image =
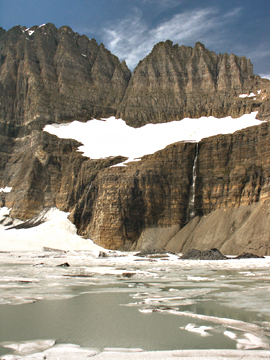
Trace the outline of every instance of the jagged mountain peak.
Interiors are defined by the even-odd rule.
[[[6,32],[1,26],[0,28],[0,37]]]
[[[61,122],[76,118],[85,121],[93,117],[104,117],[115,116],[124,118],[130,125],[137,127],[149,123],[165,122],[186,117],[198,117],[202,115],[222,117],[227,115],[238,116],[244,112],[250,112],[260,106],[258,102],[247,106],[237,95],[258,90],[261,82],[258,77],[254,78],[252,64],[248,58],[225,54],[218,55],[206,49],[202,43],[198,42],[193,47],[175,44],[169,40],[156,44],[149,55],[138,64],[132,75],[125,62],[120,63],[119,59],[102,44],[98,45],[95,39],[90,39],[73,31],[69,26],[63,26],[58,29],[50,23],[29,28],[17,26],[5,32],[1,38],[0,63],[1,100],[0,123],[6,123],[0,128],[7,134],[25,134],[35,128],[41,129],[48,122]],[[3,90],[8,87],[8,92]]]
[[[250,112],[259,107],[260,103],[252,103],[248,106],[238,98],[241,93],[250,93],[260,89],[264,81],[258,77],[254,77],[252,64],[245,56],[239,57],[233,54],[217,54],[207,49],[202,43],[197,42],[194,47],[174,45],[171,40],[156,44],[149,55],[138,64],[133,73],[124,97],[117,111],[117,116],[125,119],[130,125],[139,127],[150,122],[154,123],[170,121],[187,117],[213,116],[220,117],[230,115],[237,117],[246,112]]]
[[[63,26],[58,29],[51,23],[27,28],[19,26],[12,28],[1,37],[0,60],[0,99],[1,103],[0,118],[0,126],[3,134],[16,136],[19,134],[24,135],[35,129],[41,130],[44,125],[49,122],[64,122],[74,118],[85,121],[93,117],[103,117],[114,115],[124,95],[130,76],[130,71],[120,63],[118,58],[107,50],[103,44],[98,45],[96,41],[73,32],[69,26]]]

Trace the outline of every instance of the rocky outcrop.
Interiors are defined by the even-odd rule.
[[[264,258],[263,256],[259,256],[251,253],[247,253],[245,252],[236,257],[236,259],[243,259],[258,258]]]
[[[181,260],[225,260],[228,258],[227,257],[223,255],[220,251],[215,248],[213,248],[213,249],[201,251],[196,249],[191,249],[189,250],[181,256]]]
[[[255,99],[238,98],[241,93],[249,94],[254,91],[257,95],[257,90],[264,88],[269,81],[253,75],[253,66],[248,58],[225,54],[216,54],[206,49],[203,44],[197,42],[194,48],[175,45],[169,40],[155,45],[151,53],[139,63],[133,73],[123,100],[118,108],[117,115],[133,126],[139,127],[147,123],[156,123],[170,121],[187,117],[194,118],[205,116],[225,117],[229,115],[237,117],[255,110],[259,108],[262,102],[260,96]]]
[[[124,158],[120,157],[98,160],[91,160],[81,155],[77,150],[80,143],[73,140],[62,140],[45,132],[33,131],[31,135],[16,139],[12,154],[9,157],[1,178],[1,183],[8,184],[12,187],[12,192],[5,194],[4,204],[12,209],[11,216],[24,220],[31,218],[46,207],[55,206],[64,211],[71,211],[95,178],[99,170],[123,161]]]
[[[192,170],[195,145],[190,143],[182,143],[168,147],[152,155],[145,156],[141,161],[132,163],[126,167],[109,167],[99,172],[95,179],[89,186],[88,190],[77,204],[71,214],[71,218],[77,227],[80,234],[92,238],[98,244],[113,249],[121,248],[129,249],[136,241],[144,228],[157,226],[162,228],[177,224],[185,225],[187,217],[187,206],[189,198],[190,176]]]

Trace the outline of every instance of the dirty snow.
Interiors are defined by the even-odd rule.
[[[74,224],[72,224],[68,218],[69,213],[62,212],[56,208],[51,208],[46,210],[36,219],[38,224],[38,221],[43,221],[43,223],[30,228],[20,229],[13,228],[7,229],[7,226],[0,225],[0,236],[1,240],[0,245],[0,251],[40,251],[45,247],[66,250],[85,250],[98,251],[104,249],[94,244],[92,240],[83,238],[77,234],[77,230]],[[4,217],[8,217],[10,210],[5,207],[0,209],[0,221],[4,219]]]

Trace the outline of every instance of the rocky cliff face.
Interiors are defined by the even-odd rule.
[[[265,225],[270,219],[267,202],[270,198],[270,132],[269,123],[239,131],[231,135],[221,135],[202,140],[198,146],[193,143],[177,143],[124,167],[111,167],[125,160],[121,156],[97,160],[87,158],[77,151],[79,143],[73,140],[63,140],[42,131],[45,124],[55,122],[60,123],[75,119],[84,121],[94,117],[117,115],[122,117],[135,127],[151,122],[165,122],[185,117],[241,115],[258,109],[258,118],[268,120],[270,116],[270,90],[269,81],[253,75],[252,66],[249,60],[226,54],[217,55],[207,50],[198,42],[194,48],[174,45],[170,42],[161,43],[155,46],[151,54],[140,62],[130,78],[130,70],[101,45],[75,33],[68,27],[56,28],[52,24],[28,29],[16,27],[7,32],[0,30],[0,187],[11,186],[11,193],[0,193],[0,205],[12,208],[12,217],[27,219],[35,215],[45,207],[54,206],[71,213],[69,218],[76,224],[79,234],[93,239],[97,244],[113,249],[165,248],[169,250],[180,251],[193,247],[201,248],[217,247],[231,253],[246,250],[269,255],[270,228],[259,224],[260,213]],[[193,185],[193,168],[197,151],[194,216],[190,216],[189,200]],[[240,98],[240,94],[254,92],[255,96]],[[258,225],[253,232],[251,219],[256,219]]]
[[[261,254],[270,254],[269,242],[270,230],[267,225],[270,217],[268,205],[263,205],[270,197],[270,147],[270,124],[266,122],[259,126],[248,128],[230,135],[220,135],[205,139],[199,143],[196,169],[195,198],[195,218],[189,222],[189,201],[193,178],[192,171],[196,150],[196,143],[176,143],[152,155],[145,156],[140,162],[134,162],[125,167],[111,166],[120,162],[124,158],[111,158],[100,160],[92,160],[81,156],[76,150],[79,144],[72,140],[61,140],[46,133],[40,133],[18,140],[16,147],[27,149],[23,152],[17,151],[11,155],[1,180],[13,187],[12,193],[5,194],[5,205],[12,208],[12,216],[27,219],[47,206],[56,206],[62,210],[71,212],[70,218],[77,226],[79,234],[93,239],[97,244],[113,249],[135,249],[165,247],[171,251],[184,251],[191,247],[203,249],[216,246],[232,254],[244,249]],[[251,218],[256,219],[256,225]]]
[[[249,59],[226,54],[218,55],[208,50],[200,43],[196,43],[194,48],[183,46],[173,45],[170,40],[156,45],[148,56],[139,63],[133,73],[123,100],[118,108],[117,115],[125,120],[133,126],[141,126],[149,122],[154,123],[169,121],[189,117],[194,118],[205,116],[225,117],[229,115],[237,117],[255,110],[260,106],[261,102],[257,100],[248,102],[244,99],[239,98],[239,94],[252,92],[264,85],[265,81],[253,74],[253,67]]]
[[[134,163],[126,168],[113,167],[102,171],[92,184],[94,188],[73,212],[73,220],[82,219],[83,204],[87,203],[87,209],[92,208],[91,220],[82,233],[94,239],[98,243],[110,248],[118,248],[125,247],[137,249],[144,247],[142,240],[137,240],[146,233],[144,229],[167,229],[173,235],[166,240],[168,241],[175,235],[175,231],[184,228],[190,218],[189,199],[192,186],[192,168],[194,163],[196,144],[188,143],[176,143],[152,155],[147,156],[139,163]],[[252,209],[249,205],[262,204],[270,198],[270,160],[269,155],[270,126],[268,122],[261,125],[249,128],[230,135],[220,135],[202,140],[199,144],[196,170],[197,174],[195,188],[195,210],[196,220],[218,211],[216,217],[215,224],[222,222],[228,228],[208,234],[206,242],[203,238],[203,233],[197,232],[197,238],[193,242],[193,247],[204,249],[210,246],[225,246],[226,240],[236,233],[249,217]],[[257,252],[270,254],[270,246],[269,242],[270,228],[266,234],[260,231],[260,226],[254,228],[254,223],[249,222],[242,238],[238,235],[239,245],[235,248],[231,245],[229,249],[231,254],[238,252],[239,246],[249,245],[249,250]],[[177,246],[169,246],[169,250],[180,251],[192,244],[183,242],[183,229],[177,240]],[[151,243],[146,238],[147,247],[156,247],[158,242],[158,234],[154,237]],[[263,218],[263,224],[269,220],[269,210]],[[240,211],[241,221],[236,216],[239,205],[242,210]],[[166,242],[159,241],[162,247],[166,246]],[[263,246],[260,240],[263,235]],[[207,228],[209,232],[211,220]],[[217,235],[223,240],[217,240]],[[77,223],[79,230],[81,224]],[[224,213],[227,217],[224,221]],[[165,238],[165,232],[161,235]],[[251,231],[252,227],[256,230]]]
[[[106,49],[103,44],[98,45],[95,40],[90,40],[86,37],[73,32],[69,27],[65,26],[58,29],[52,24],[28,29],[18,26],[2,34],[0,38],[0,125],[1,135],[20,136],[31,133],[33,129],[41,130],[47,122],[63,122],[71,119],[88,120],[94,117],[110,116],[114,114],[124,95],[130,76],[130,72],[125,63],[120,61]]]

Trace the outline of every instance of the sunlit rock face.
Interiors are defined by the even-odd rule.
[[[117,116],[121,117],[134,126],[141,126],[149,122],[156,123],[189,117],[194,118],[206,116],[224,117],[228,115],[235,117],[254,111],[260,106],[261,102],[258,98],[256,100],[239,98],[239,94],[251,92],[269,81],[253,75],[253,66],[248,58],[225,54],[216,54],[206,49],[203,44],[197,42],[194,48],[175,45],[169,40],[156,45],[148,56],[139,63],[133,73],[124,97],[117,111]]]
[[[87,218],[92,219],[82,234],[89,236],[102,246],[114,248],[116,243],[118,248],[127,246],[139,250],[145,246],[139,239],[143,229],[157,228],[162,229],[167,228],[171,233],[171,227],[176,225],[187,230],[189,235],[181,234],[174,246],[170,245],[169,250],[179,252],[191,246],[203,250],[214,246],[222,247],[233,235],[236,240],[226,247],[227,253],[238,254],[239,249],[253,251],[261,255],[269,253],[268,235],[270,235],[267,224],[270,219],[268,208],[264,209],[259,223],[257,211],[253,218],[256,219],[256,226],[253,221],[247,221],[252,211],[251,204],[262,203],[270,197],[269,176],[270,172],[269,147],[269,123],[239,131],[231,135],[219,135],[200,141],[198,149],[194,208],[197,222],[202,217],[222,209],[204,227],[203,231],[197,231],[195,241],[185,243],[184,239],[191,238],[194,228],[186,228],[189,218],[188,205],[192,182],[192,170],[197,144],[189,143],[176,143],[152,155],[145,156],[141,162],[131,164],[124,168],[109,168],[99,173],[90,190],[75,208],[72,215],[78,228],[82,230]],[[170,241],[159,241],[157,233],[151,242],[146,242],[148,248],[163,247]],[[238,215],[237,208],[242,209]],[[162,233],[164,239],[167,235]]]
[[[61,210],[71,212],[70,218],[76,226],[79,234],[92,239],[99,245],[113,249],[133,249],[166,247],[171,251],[187,250],[190,246],[202,250],[212,247],[224,248],[229,250],[225,253],[237,254],[244,251],[256,252],[261,255],[269,253],[268,234],[269,213],[268,208],[258,207],[251,217],[252,204],[263,204],[270,196],[269,177],[270,171],[269,156],[269,122],[243,130],[230,135],[219,135],[203,140],[199,143],[196,171],[195,198],[194,206],[195,218],[189,223],[189,201],[193,178],[192,173],[196,151],[196,143],[179,143],[173,144],[151,155],[144,156],[141,161],[132,162],[125,166],[112,166],[126,159],[123,157],[92,160],[81,156],[76,149],[79,144],[73,140],[61,140],[44,132],[43,137],[38,136],[33,146],[27,142],[24,147],[29,149],[23,155],[13,154],[2,179],[10,179],[13,191],[1,195],[5,200],[5,205],[11,208],[13,217],[25,219],[35,215],[46,206],[56,206]],[[162,239],[159,239],[159,234],[156,229],[162,231]],[[165,229],[171,234],[166,236]],[[144,243],[145,233],[148,238]],[[151,231],[146,234],[145,229]]]
[[[28,134],[35,129],[41,130],[46,122],[63,122],[71,119],[86,120],[96,117],[114,115],[124,95],[130,76],[130,72],[125,63],[120,61],[106,49],[103,44],[99,45],[94,39],[90,40],[86,37],[73,32],[71,28],[64,26],[58,29],[52,24],[28,29],[18,26],[0,34],[0,101],[1,105],[0,115],[1,135],[9,135],[14,136]]]
[[[89,189],[76,205],[72,214],[72,218],[81,234],[91,237],[96,243],[108,248],[124,248],[129,249],[136,241],[140,235],[143,228],[158,226],[159,227],[167,227],[173,224],[185,224],[187,217],[187,209],[191,179],[189,177],[193,164],[194,148],[195,144],[189,143],[182,143],[177,145],[172,145],[152,155],[146,156],[139,162],[134,162],[125,167],[113,167],[100,171]]]
[[[196,238],[191,238],[191,233],[204,217],[216,211],[233,211],[241,206],[248,208],[253,204],[262,203],[270,198],[269,178],[270,140],[268,123],[242,130],[230,135],[219,135],[201,140],[198,145],[191,142],[177,142],[125,166],[114,166],[126,160],[128,156],[122,154],[94,159],[85,156],[78,150],[82,144],[74,139],[61,139],[42,130],[46,124],[67,122],[73,120],[87,121],[93,117],[121,116],[130,125],[137,128],[148,123],[165,123],[189,116],[196,118],[213,115],[219,118],[229,115],[235,117],[257,110],[259,119],[268,120],[270,115],[268,101],[270,90],[269,81],[253,75],[252,64],[245,58],[227,54],[215,55],[198,42],[194,48],[174,45],[170,42],[161,43],[155,46],[151,54],[141,61],[131,75],[127,67],[101,45],[74,32],[66,26],[58,29],[52,24],[28,29],[19,26],[7,31],[0,30],[0,188],[12,187],[11,193],[0,192],[0,206],[11,208],[11,216],[24,220],[33,217],[46,207],[55,206],[59,209],[70,213],[70,218],[77,228],[79,234],[92,239],[99,245],[112,249],[141,249],[147,247],[166,247],[172,251],[188,250],[189,245],[203,250],[210,247],[217,247],[232,253],[247,251],[263,255],[269,252],[267,241],[268,227],[262,232],[259,226],[252,232],[252,222],[246,222],[247,214],[235,222],[233,216],[223,217],[226,226],[219,231],[227,235],[221,238],[213,233],[201,237],[212,227],[197,232]],[[247,229],[237,239],[246,239],[234,247],[231,235],[241,228],[244,223]],[[190,216],[190,199],[192,188],[195,192],[194,201],[194,216]],[[268,211],[263,218],[269,224]],[[88,134],[90,139],[96,137],[95,133]],[[224,247],[229,238],[232,245]],[[196,170],[193,164],[197,153]],[[149,134],[148,141],[154,140]],[[140,147],[140,140],[135,146]]]

